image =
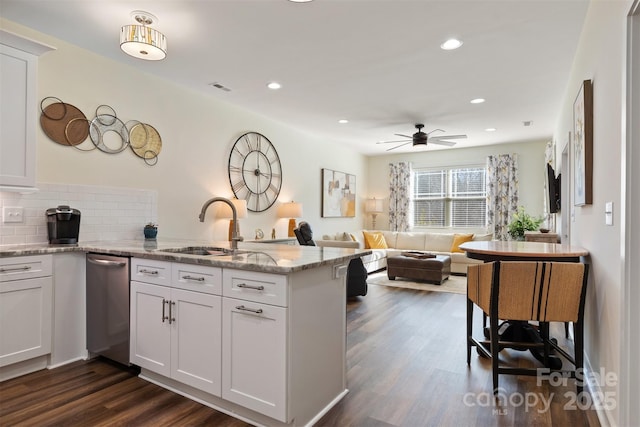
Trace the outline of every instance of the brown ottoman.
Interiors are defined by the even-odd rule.
[[[449,277],[451,270],[451,257],[444,255],[440,255],[430,258],[423,258],[412,256],[398,255],[387,259],[387,275],[390,280],[395,280],[396,277],[403,277],[418,280],[433,282],[440,284]]]

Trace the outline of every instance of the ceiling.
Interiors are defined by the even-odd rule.
[[[456,148],[492,144],[550,139],[558,117],[589,0],[466,0],[317,0],[307,3],[295,3],[285,0],[117,0],[0,0],[2,17],[203,93],[249,110],[328,141],[346,144],[367,155],[382,155],[395,144],[375,144],[379,141],[397,140],[396,133],[412,135],[415,123],[424,123],[426,132],[440,127],[447,134],[467,134],[467,140],[457,140]],[[169,55],[162,61],[145,61],[127,56],[119,48],[119,27],[134,23],[130,13],[135,10],[149,11],[159,19],[152,27],[167,35]],[[461,48],[451,51],[441,50],[440,44],[453,36],[464,42]],[[397,153],[445,148],[440,146],[414,147],[409,144],[390,153]],[[276,92],[265,86],[273,80],[283,84]],[[210,85],[215,82],[232,90],[226,92]],[[473,98],[486,98],[483,104],[470,104]],[[348,119],[349,123],[339,124],[338,119]],[[256,130],[247,122],[247,130]]]

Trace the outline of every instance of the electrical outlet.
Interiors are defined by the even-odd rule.
[[[24,207],[3,207],[3,223],[22,223],[24,220]]]

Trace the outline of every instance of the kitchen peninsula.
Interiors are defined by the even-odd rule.
[[[42,245],[9,246],[1,247],[2,264],[23,262],[40,257],[53,257],[53,343],[49,361],[57,359],[54,354],[66,331],[57,328],[59,316],[69,316],[69,311],[58,293],[70,286],[69,277],[75,277],[77,291],[84,295],[83,272],[71,271],[69,265],[80,266],[85,253],[91,252],[131,257],[130,362],[141,367],[141,377],[233,416],[258,425],[278,426],[311,425],[346,394],[346,303],[345,278],[348,262],[369,252],[349,249],[325,248],[240,242],[236,251],[230,251],[228,243],[159,240],[155,241],[87,242],[74,247]],[[75,257],[76,263],[71,265],[65,257]],[[1,365],[0,372],[12,367]],[[65,364],[57,361],[47,366]]]

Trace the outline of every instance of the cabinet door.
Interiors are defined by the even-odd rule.
[[[36,78],[37,57],[20,50],[0,44],[0,87],[2,92],[0,114],[0,185],[23,187],[35,187],[35,139],[37,111],[35,86]]]
[[[223,298],[223,338],[222,345],[223,351],[222,398],[281,421],[287,422],[286,394],[287,372],[286,308],[230,298]]]
[[[166,376],[170,376],[171,338],[171,327],[169,319],[170,288],[132,281],[131,286],[130,317],[130,362]]]
[[[52,277],[47,277],[10,281],[0,283],[0,367],[51,353],[52,296]]]
[[[221,395],[221,296],[182,290],[173,288],[171,296],[172,306],[172,323],[171,378],[217,396]]]

